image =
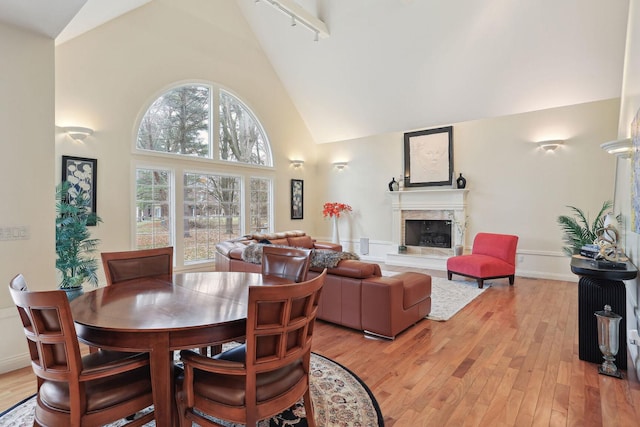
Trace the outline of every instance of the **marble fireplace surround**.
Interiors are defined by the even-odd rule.
[[[404,243],[405,219],[434,220],[450,220],[452,216],[460,221],[466,217],[466,201],[467,189],[437,188],[396,191],[389,192],[392,208],[392,241],[395,252],[388,254],[386,262],[391,264],[424,266],[425,262],[429,263],[428,259],[442,261],[453,255],[453,248],[439,248],[415,246],[407,246],[407,251],[404,255],[397,253],[397,247]],[[460,241],[456,227],[452,225],[452,246]]]

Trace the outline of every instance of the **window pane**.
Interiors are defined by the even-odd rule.
[[[165,170],[137,169],[136,174],[136,249],[145,249],[170,246],[173,244],[172,233],[171,201],[170,172]]]
[[[271,185],[271,181],[267,179],[255,178],[251,178],[250,183],[250,232],[265,232],[269,230],[270,216],[269,217],[270,197],[271,193],[270,189]]]
[[[184,262],[210,260],[215,258],[215,244],[220,241],[239,236],[241,229],[240,225],[241,183],[240,178],[220,175],[213,175],[190,173],[184,173],[184,220],[185,224],[184,243]]]
[[[159,97],[146,112],[140,124],[137,140],[137,147],[141,149],[201,157],[210,157],[209,130],[210,102],[210,89],[202,86],[184,86],[172,90]]]
[[[220,139],[219,143],[220,159],[225,160],[260,165],[271,166],[271,156],[269,152],[266,136],[254,116],[243,103],[232,95],[221,90],[219,112],[220,124],[219,135]]]

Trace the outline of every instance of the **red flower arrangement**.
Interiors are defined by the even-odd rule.
[[[342,203],[334,202],[326,202],[323,207],[323,216],[325,217],[329,216],[330,217],[340,217],[341,213],[346,212],[351,212],[352,208],[350,205]]]

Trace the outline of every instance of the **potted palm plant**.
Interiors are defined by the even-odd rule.
[[[593,244],[597,238],[597,231],[603,228],[606,214],[611,207],[611,201],[605,201],[594,220],[590,223],[588,218],[582,210],[576,207],[566,206],[573,211],[574,216],[561,215],[557,217],[557,221],[564,233],[563,240],[566,244],[563,248],[563,252],[569,256],[580,253],[581,247],[587,244]]]
[[[96,272],[98,268],[98,262],[92,255],[96,250],[99,240],[92,237],[87,224],[96,224],[102,220],[90,209],[91,205],[90,195],[67,182],[63,182],[56,187],[56,210],[57,214],[56,221],[56,269],[61,273],[61,280],[58,287],[66,291],[70,299],[83,293],[83,284],[87,282],[97,287],[98,281]]]

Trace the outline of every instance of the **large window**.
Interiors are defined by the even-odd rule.
[[[172,236],[171,189],[170,171],[157,169],[137,169],[136,174],[136,245],[138,249],[146,249],[170,246],[173,242]]]
[[[271,199],[271,182],[269,179],[259,178],[251,178],[250,183],[250,232],[265,232],[269,230]]]
[[[204,262],[214,259],[216,242],[256,231],[269,231],[272,227],[272,157],[267,137],[261,125],[249,108],[234,95],[213,85],[194,84],[179,86],[164,93],[153,102],[140,121],[136,141],[136,155],[141,161],[136,170],[136,214],[135,223],[136,245],[139,249],[172,245],[176,247],[177,266],[198,262]]]
[[[185,250],[184,255],[185,261],[199,261],[213,259],[215,252],[215,243],[224,240],[240,235],[241,187],[241,181],[239,177],[190,173],[184,173],[184,215],[185,235],[184,244]]]

